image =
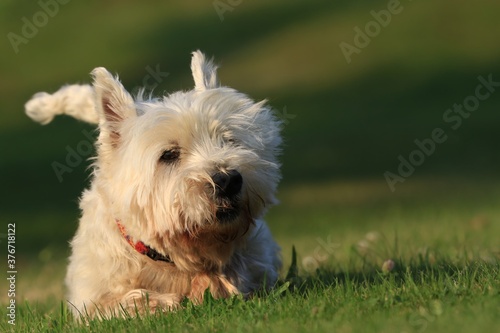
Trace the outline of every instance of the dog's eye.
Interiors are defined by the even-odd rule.
[[[171,149],[165,150],[160,157],[160,162],[163,162],[169,164],[176,162],[179,159],[180,155],[180,149],[178,148],[173,148]]]

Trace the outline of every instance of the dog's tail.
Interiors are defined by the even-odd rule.
[[[95,105],[95,96],[93,87],[89,85],[69,85],[61,87],[56,93],[50,94],[44,92],[40,92],[34,95],[25,105],[25,111],[27,115],[35,121],[45,125],[51,122],[56,115],[65,114],[86,122],[94,124],[98,124],[99,120]]]

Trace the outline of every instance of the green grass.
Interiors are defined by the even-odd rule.
[[[151,314],[138,318],[109,318],[105,320],[90,320],[87,325],[76,324],[63,302],[54,310],[44,304],[23,304],[18,306],[16,328],[10,327],[4,323],[0,324],[3,332],[186,332],[260,332],[264,331],[281,332],[293,331],[300,332],[332,331],[345,332],[424,332],[474,332],[493,331],[498,324],[498,312],[500,308],[500,267],[498,262],[494,263],[474,260],[454,263],[448,258],[431,258],[426,254],[409,261],[397,260],[395,268],[390,273],[385,273],[363,261],[363,269],[341,270],[318,269],[313,275],[305,277],[293,276],[269,293],[260,295],[246,301],[239,297],[217,300],[207,296],[203,304],[198,306],[188,302],[184,302],[184,308],[175,312]],[[1,312],[5,319],[5,310]]]

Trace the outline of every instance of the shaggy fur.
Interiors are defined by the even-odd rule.
[[[66,278],[69,300],[75,313],[102,316],[121,313],[124,309],[134,315],[137,306],[142,311],[175,308],[185,296],[199,303],[207,287],[214,297],[226,297],[236,294],[248,295],[259,288],[272,286],[276,282],[281,264],[278,248],[262,218],[267,208],[275,202],[274,194],[280,177],[277,156],[280,144],[279,123],[264,102],[255,103],[245,95],[230,88],[219,86],[214,64],[198,51],[193,53],[191,67],[196,88],[190,91],[174,93],[161,98],[145,100],[141,95],[134,100],[115,77],[102,67],[92,71],[94,85],[72,85],[63,87],[54,94],[38,93],[26,104],[26,113],[36,121],[46,124],[57,114],[66,114],[87,122],[98,124],[97,156],[93,165],[93,178],[90,188],[84,191],[80,203],[82,214],[78,229],[71,243],[72,252]],[[142,242],[162,255],[169,257],[172,262],[156,261],[134,249],[122,234],[117,224],[123,226],[129,239]]]

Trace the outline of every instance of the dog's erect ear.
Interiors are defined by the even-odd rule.
[[[217,78],[217,66],[210,60],[206,60],[204,54],[199,50],[192,53],[192,57],[191,66],[192,73],[195,84],[195,90],[200,91],[217,88],[219,85]]]
[[[123,120],[128,118],[137,116],[134,104],[134,100],[131,96],[125,89],[118,79],[114,77],[104,67],[99,67],[94,69],[91,73],[94,79],[93,85],[96,96],[96,110],[99,116],[99,123],[102,133],[104,130],[111,140],[113,145],[117,144],[120,136],[119,131],[120,125]]]

